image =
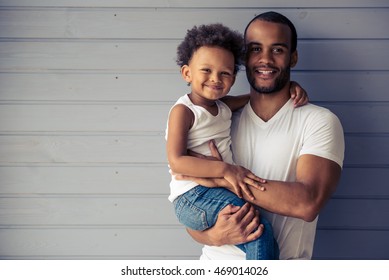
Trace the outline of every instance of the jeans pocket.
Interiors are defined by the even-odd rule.
[[[201,231],[207,229],[209,226],[207,219],[206,211],[196,206],[188,200],[186,199],[185,195],[180,196],[182,197],[177,198],[174,204],[175,208],[175,212],[179,222],[184,225],[194,230],[199,230]]]

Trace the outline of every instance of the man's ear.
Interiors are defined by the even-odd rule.
[[[188,65],[183,65],[181,68],[181,74],[184,80],[189,84],[191,83],[192,77],[191,79],[191,74],[190,69]]]
[[[291,57],[290,67],[292,68],[295,67],[298,61],[298,53],[296,49],[292,54]]]

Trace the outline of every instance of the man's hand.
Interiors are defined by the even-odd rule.
[[[210,160],[219,161],[223,161],[223,159],[217,148],[215,143],[214,140],[212,140],[208,142],[209,147],[211,152],[211,156],[206,156],[199,153],[193,152],[195,151],[189,150],[187,151],[188,155],[193,156],[199,158]]]
[[[178,174],[173,174],[177,180],[190,180],[195,182],[199,184],[200,185],[207,187],[225,187],[229,189],[233,189],[232,185],[226,180],[223,178],[207,178],[195,177],[186,175]],[[221,155],[218,150],[213,140],[209,142],[209,147],[211,152],[211,156],[206,156],[195,152],[191,150],[187,151],[188,155],[204,159],[217,161],[221,161],[223,160]]]
[[[188,233],[198,242],[212,246],[231,245],[235,245],[253,241],[260,237],[263,231],[263,225],[260,224],[259,214],[251,204],[247,203],[241,207],[230,205],[226,206],[223,210],[219,212],[217,220],[214,226],[202,232],[187,229]]]
[[[204,231],[196,231],[187,229],[188,233],[198,242],[202,244],[206,244],[212,246],[231,245],[235,245],[253,241],[260,237],[263,231],[263,226],[260,222],[259,212],[251,204],[247,203],[241,207],[230,205],[227,206],[219,212],[217,220],[214,226]],[[230,190],[233,190],[233,186],[224,178],[200,178],[181,175],[177,175],[176,179],[190,180],[194,181],[201,185],[208,187],[225,187]],[[187,151],[190,155],[211,160],[223,160],[215,145],[214,141],[210,141],[209,146],[212,156],[205,156],[191,151]]]

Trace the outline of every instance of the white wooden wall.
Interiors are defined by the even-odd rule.
[[[387,83],[389,79],[389,0],[294,0],[223,0],[164,1],[160,0],[56,0],[0,0],[0,259],[198,259],[201,247],[189,238],[182,227],[177,223],[167,198],[169,178],[166,164],[164,132],[168,109],[178,97],[188,91],[174,62],[176,47],[189,28],[196,24],[219,22],[241,31],[254,15],[269,10],[276,10],[288,16],[298,28],[300,61],[292,76],[305,87],[314,103],[330,108],[341,118],[346,134],[346,155],[344,173],[338,190],[321,215],[314,255],[315,259],[389,259],[389,97]],[[248,91],[244,73],[240,73],[232,94]]]

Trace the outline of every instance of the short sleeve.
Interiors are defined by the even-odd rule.
[[[305,129],[303,145],[299,155],[310,154],[322,157],[334,161],[341,167],[343,166],[345,147],[343,128],[338,117],[326,108],[325,110],[321,110],[310,116],[309,120]]]

